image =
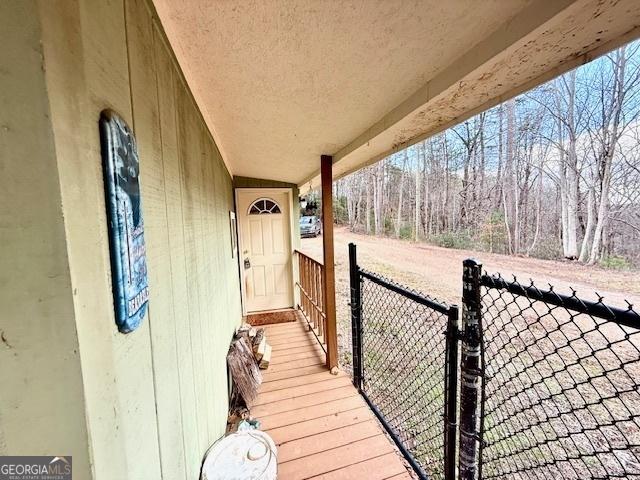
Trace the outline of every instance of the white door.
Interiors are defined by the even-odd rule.
[[[237,189],[238,213],[240,228],[240,261],[243,274],[243,282],[246,312],[251,312],[287,308],[293,306],[292,263],[289,200],[289,195],[286,190],[252,189]]]

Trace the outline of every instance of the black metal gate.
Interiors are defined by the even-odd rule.
[[[625,309],[579,298],[574,291],[570,296],[516,281],[506,281],[499,275],[483,275],[482,265],[472,259],[463,262],[461,327],[457,309],[362,268],[357,264],[355,244],[349,245],[354,383],[420,478],[437,478],[469,480],[503,478],[533,479],[640,478],[640,317],[629,303]]]
[[[455,445],[457,406],[457,347],[458,309],[406,288],[388,279],[359,267],[356,258],[356,246],[350,243],[350,270],[354,383],[420,478],[450,478],[455,471]]]

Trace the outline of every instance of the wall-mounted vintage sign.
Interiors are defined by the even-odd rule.
[[[101,113],[100,124],[101,147],[103,162],[106,203],[109,234],[113,290],[116,322],[120,332],[127,333],[137,328],[141,323],[147,310],[149,293],[148,288],[144,227],[141,206],[139,178],[139,161],[135,139],[133,133],[124,121],[114,111],[106,110]]]

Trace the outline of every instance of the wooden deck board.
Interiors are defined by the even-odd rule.
[[[251,414],[261,421],[262,428],[272,436],[278,448],[278,480],[285,480],[314,478],[335,480],[365,478],[369,479],[412,478],[393,444],[385,435],[375,417],[351,383],[350,377],[343,372],[332,376],[324,365],[324,353],[311,333],[301,321],[294,324],[288,323],[264,326],[268,343],[274,348],[270,366],[263,374],[263,382],[257,398],[251,407]]]
[[[280,329],[278,325],[268,325],[263,327],[267,330],[279,334],[285,333],[293,331],[300,332],[308,332],[310,328],[300,322],[294,324],[280,325]]]
[[[312,408],[317,405],[342,398],[347,398],[354,395],[358,395],[353,386],[347,386],[329,390],[318,393],[301,397],[297,397],[270,403],[259,405],[251,408],[251,414],[257,417],[295,410],[301,408]],[[260,394],[257,399],[260,400]]]
[[[304,333],[294,333],[287,335],[283,335],[273,336],[266,332],[267,337],[270,339],[269,343],[275,346],[289,345],[294,343],[298,343],[300,347],[308,346],[309,344],[313,345],[316,341],[314,336],[312,334]]]
[[[268,430],[275,442],[279,444],[339,428],[343,426],[352,425],[373,419],[372,414],[366,405],[353,410],[332,414],[298,423]]]
[[[274,352],[283,355],[287,355],[304,352],[303,351],[317,352],[324,362],[324,351],[318,345],[317,341],[313,338],[308,340],[284,342],[279,344],[271,344]]]
[[[394,452],[393,447],[384,435],[381,433],[375,436],[356,441],[346,445],[279,464],[279,478],[302,479],[310,478],[350,467],[377,457]],[[349,476],[341,478],[364,478],[360,476]],[[368,479],[373,477],[367,475]],[[391,474],[400,472],[396,471]]]
[[[275,362],[269,367],[272,372],[277,372],[284,371],[295,370],[301,367],[316,365],[324,365],[324,360],[320,355],[312,357],[303,359],[295,360],[291,360],[287,362],[283,363]]]
[[[275,350],[286,350],[289,348],[302,347],[313,348],[316,342],[315,338],[311,337],[304,338],[300,337],[299,339],[284,339],[270,340],[269,343]]]
[[[290,353],[285,350],[281,350],[273,352],[272,357],[273,360],[277,359],[284,363],[285,363],[291,360],[296,360],[310,358],[322,358],[322,351],[315,351],[312,349],[307,349],[306,351],[302,351]]]
[[[316,480],[352,480],[356,479],[379,480],[385,480],[403,473],[408,475],[406,469],[394,451],[386,454],[368,459],[318,476],[312,477]]]
[[[269,381],[262,386],[260,392],[264,393],[269,391],[287,388],[329,380],[333,377],[324,367],[321,371],[304,375],[294,376],[282,379]]]
[[[254,404],[254,405],[258,405],[266,403],[271,403],[279,401],[308,395],[328,390],[330,390],[350,385],[351,382],[349,377],[343,376],[319,382],[311,383],[285,389],[271,391],[260,394]]]
[[[305,333],[305,334],[309,332],[309,329],[305,327],[298,323],[294,326],[290,327],[281,326],[279,329],[277,325],[260,327],[258,328],[263,328],[271,334],[278,336],[282,336],[294,334]]]
[[[380,434],[379,425],[374,421],[367,421],[355,425],[351,425],[284,443],[279,446],[278,455],[279,462],[282,463],[299,458],[324,451],[330,450],[341,446],[348,445],[356,441],[375,436]]]
[[[314,365],[297,369],[285,371],[277,372],[271,372],[266,369],[263,373],[263,385],[269,382],[303,376],[320,372],[324,372],[328,373],[327,369],[325,368],[323,364],[318,365]]]
[[[299,321],[295,322],[280,324],[269,324],[261,326],[267,330],[273,330],[279,332],[294,330],[306,330],[307,328],[305,324]]]
[[[278,355],[286,355],[299,353],[304,352],[308,352],[310,347],[307,344],[302,346],[294,347],[290,347],[287,349],[280,349],[276,351]],[[322,348],[316,343],[312,348],[316,353],[322,354],[323,352]]]
[[[265,429],[274,429],[292,425],[297,425],[300,423],[329,416],[352,411],[367,406],[359,395],[355,395],[344,399],[340,399],[318,405],[313,408],[304,408],[266,416],[261,418],[261,423]]]

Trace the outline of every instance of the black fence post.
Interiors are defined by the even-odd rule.
[[[452,305],[449,309],[447,313],[448,320],[446,333],[445,360],[445,382],[444,441],[445,480],[453,480],[456,478],[456,459],[458,400],[458,358],[459,354],[458,350],[459,332],[459,311],[457,305]]]
[[[362,357],[361,316],[361,285],[358,265],[357,264],[357,258],[356,245],[350,242],[349,247],[350,288],[351,298],[350,304],[351,310],[352,336],[352,351],[353,373],[353,383],[360,393],[362,387]]]
[[[482,264],[472,259],[463,260],[462,327],[463,325],[462,340],[461,373],[460,404],[460,436],[459,445],[460,467],[460,480],[477,480],[480,460],[479,453],[480,435],[478,402],[481,385],[481,308],[481,298],[480,283]]]

